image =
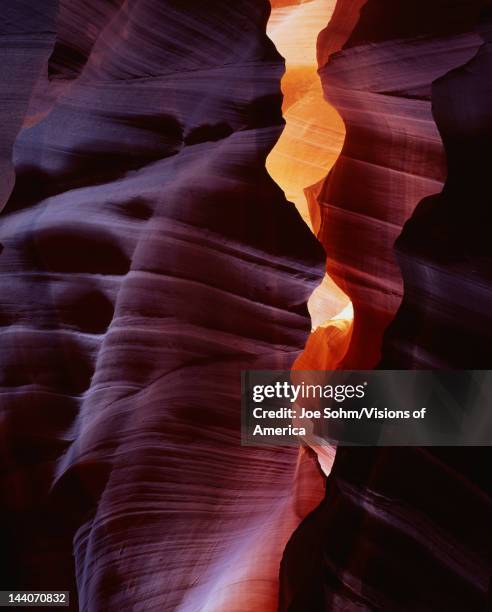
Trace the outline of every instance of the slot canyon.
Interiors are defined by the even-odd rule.
[[[492,598],[490,449],[483,447],[320,448],[307,440],[299,447],[241,446],[241,370],[487,369],[491,366],[492,302],[489,171],[492,122],[492,9],[486,0],[169,0],[19,0],[8,5],[1,20],[0,165],[1,509],[3,588],[71,591],[71,609],[89,612],[112,609],[193,612],[486,611]]]

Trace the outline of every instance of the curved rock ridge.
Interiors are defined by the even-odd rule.
[[[64,80],[76,78],[80,75],[91,54],[93,45],[101,38],[102,31],[110,25],[111,20],[119,14],[125,0],[101,0],[89,2],[82,0],[59,0],[58,17],[56,27],[56,40],[53,51],[50,57],[47,76],[51,79],[60,79]]]
[[[485,20],[481,27],[484,41],[475,56],[468,62],[434,81],[432,89],[433,114],[441,134],[447,155],[448,175],[442,192],[423,199],[397,240],[396,251],[405,282],[405,296],[401,307],[385,338],[383,364],[406,368],[440,368],[487,369],[491,365],[490,342],[490,319],[492,292],[490,265],[492,258],[489,235],[491,216],[488,192],[488,171],[490,160],[488,145],[491,132],[492,114],[489,110],[491,99],[488,83],[492,75],[492,49],[489,23]]]
[[[479,484],[464,476],[462,471],[467,459],[478,456],[474,449],[465,449],[469,456],[462,456],[461,467],[456,471],[444,453],[440,457],[421,449],[359,449],[339,448],[331,474],[328,480],[325,500],[301,525],[289,542],[282,566],[280,610],[323,612],[327,610],[413,610],[442,610],[483,612],[490,602],[490,536],[488,526],[492,502]]]
[[[16,535],[2,551],[10,565],[9,588],[68,588],[81,610],[141,609],[195,611],[273,610],[277,607],[278,568],[282,550],[292,531],[322,496],[319,469],[310,451],[240,447],[240,369],[288,369],[304,345],[310,328],[306,302],[324,273],[324,252],[296,211],[265,171],[265,158],[282,130],[280,89],[281,60],[265,33],[269,3],[253,1],[192,3],[156,0],[83,3],[68,0],[61,2],[55,46],[29,104],[29,111],[15,145],[16,187],[0,220],[1,341],[3,491],[11,492],[2,528]]]
[[[379,360],[383,333],[399,306],[403,291],[400,273],[393,254],[393,245],[404,223],[422,198],[441,189],[445,174],[445,158],[441,141],[431,114],[430,86],[433,80],[473,56],[478,42],[474,34],[461,34],[452,38],[428,37],[365,44],[351,47],[334,54],[320,72],[327,97],[344,119],[347,132],[342,152],[320,191],[318,199],[322,208],[322,221],[319,236],[328,253],[328,273],[350,298],[354,308],[354,327],[351,344],[344,362],[345,368],[373,368]]]
[[[345,367],[422,368],[490,368],[489,312],[490,254],[488,235],[490,208],[487,203],[490,129],[490,13],[480,28],[483,41],[471,25],[485,3],[437,2],[423,8],[436,23],[435,6],[443,22],[433,30],[425,19],[404,23],[415,3],[390,3],[369,0],[362,9],[360,20],[341,51],[331,56],[321,48],[317,55],[329,62],[320,69],[327,96],[345,120],[347,132],[343,153],[326,180],[321,200],[326,209],[320,236],[329,255],[329,272],[354,302],[355,324]],[[439,610],[480,612],[490,607],[492,565],[489,520],[492,504],[488,449],[458,448],[421,449],[415,448],[361,449],[339,448],[329,478],[324,502],[302,522],[287,545],[282,564],[280,609],[289,612],[339,610]],[[319,44],[334,44],[328,33],[346,32],[347,22],[353,23],[354,2],[339,2],[330,26],[320,35]],[[388,10],[383,24],[376,19],[384,5]],[[353,17],[343,20],[345,4]],[[400,271],[392,253],[394,240]],[[383,342],[382,333],[392,320]]]
[[[0,211],[2,210],[11,194],[15,180],[15,172],[12,160],[12,149],[16,136],[22,125],[28,106],[31,93],[40,74],[48,59],[55,41],[55,23],[57,3],[55,0],[47,0],[40,6],[26,0],[7,3],[3,8],[0,23],[0,48],[2,56],[0,75],[2,86],[0,93],[0,110],[2,117],[0,132]]]

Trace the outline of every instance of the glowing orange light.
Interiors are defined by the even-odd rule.
[[[266,32],[286,61],[286,71],[281,84],[284,99],[282,109],[286,124],[283,133],[267,159],[266,167],[272,177],[283,190],[288,200],[294,203],[305,221],[316,234],[320,224],[320,212],[316,196],[319,188],[341,151],[345,134],[343,121],[334,108],[324,99],[322,87],[318,73],[316,43],[319,32],[327,25],[335,9],[336,0],[271,0],[272,11]],[[340,324],[341,320],[351,322],[353,313],[349,297],[327,276],[311,297],[308,304],[313,326],[317,337],[327,334],[325,330],[330,324],[346,330],[345,339],[335,352],[338,357],[351,328],[351,324]],[[313,366],[328,368],[334,366],[326,351],[310,350],[311,345],[316,344],[319,350],[323,343],[310,338],[301,360]],[[340,334],[335,335],[341,341]]]

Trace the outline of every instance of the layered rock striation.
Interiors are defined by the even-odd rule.
[[[192,3],[144,0],[129,3],[61,1],[49,58],[45,55],[39,80],[36,65],[30,65],[29,80],[35,85],[12,153],[17,182],[0,220],[0,293],[2,400],[2,490],[7,501],[1,528],[13,536],[1,553],[9,562],[8,588],[68,588],[81,610],[142,609],[169,610],[274,610],[277,602],[277,573],[282,549],[294,527],[319,498],[318,470],[308,452],[299,457],[296,449],[240,447],[240,369],[289,367],[304,345],[310,326],[306,301],[324,274],[324,254],[313,235],[265,170],[265,158],[282,130],[280,79],[283,63],[265,33],[270,4],[256,1]],[[40,16],[31,28],[45,28]]]
[[[327,178],[320,198],[325,210],[320,236],[328,253],[328,271],[354,303],[354,329],[344,367],[421,368],[489,368],[490,254],[487,237],[490,213],[487,182],[490,93],[490,12],[478,19],[485,2],[368,2],[339,2],[331,23],[319,39],[320,72],[328,99],[344,118],[347,134],[342,154]],[[288,544],[282,565],[280,609],[291,612],[337,610],[484,610],[490,607],[491,579],[489,519],[492,506],[488,448],[410,448],[364,449],[339,448],[328,482],[325,500],[298,528]],[[332,55],[329,46],[353,25],[342,50]],[[359,8],[359,20],[352,19]]]
[[[341,51],[328,55],[321,49],[319,53],[321,61],[320,74],[328,101],[333,104],[344,119],[347,133],[341,155],[325,182],[318,199],[322,208],[322,224],[319,236],[329,254],[328,273],[350,298],[354,307],[354,328],[351,344],[344,364],[348,368],[372,368],[379,362],[383,332],[399,308],[403,292],[401,276],[393,251],[393,244],[421,198],[441,191],[446,171],[444,149],[431,111],[431,85],[434,80],[472,58],[477,48],[477,35],[465,31],[448,34],[444,26],[434,34],[427,34],[427,20],[420,30],[417,21],[413,34],[404,38],[408,9],[394,15],[390,9],[384,20],[378,11],[382,3],[369,3],[361,9],[361,17]],[[343,28],[343,2],[339,11],[341,24],[337,25],[336,16],[320,39],[320,45],[329,44]],[[361,3],[347,2],[348,15]],[[391,36],[384,32],[391,27],[396,28]]]

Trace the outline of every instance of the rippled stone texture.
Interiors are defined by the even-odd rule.
[[[288,368],[302,348],[311,326],[305,302],[322,277],[325,257],[314,236],[265,171],[265,158],[281,132],[280,58],[265,33],[269,2],[252,0],[199,2],[140,0],[130,3],[61,1],[51,55],[37,83],[13,151],[17,183],[0,221],[0,289],[2,400],[2,489],[9,501],[1,527],[16,536],[2,551],[10,566],[9,586],[78,589],[80,610],[144,609],[167,610],[274,610],[277,602],[278,567],[282,550],[295,525],[321,498],[318,468],[308,451],[239,447],[241,368]],[[31,64],[30,81],[36,81],[36,66]],[[44,28],[42,20],[33,22],[33,30]]]
[[[321,201],[326,207],[321,236],[329,257],[329,271],[354,302],[354,332],[344,366],[370,367],[378,365],[387,368],[444,367],[490,368],[490,239],[490,211],[487,182],[490,159],[490,61],[488,48],[473,29],[484,2],[396,2],[367,0],[342,51],[331,57],[322,47],[334,43],[328,32],[343,32],[356,2],[340,2],[329,26],[320,38],[321,74],[329,101],[335,105],[346,122],[347,135],[342,155],[326,181]],[[492,510],[489,449],[396,449],[339,449],[328,482],[325,500],[298,528],[288,544],[282,565],[280,609],[292,612],[338,610],[480,611],[490,608],[492,566],[489,558],[492,547],[489,524]],[[396,239],[400,272],[392,247]],[[405,282],[402,308],[397,313],[403,293],[401,271]],[[490,25],[481,36],[490,41]],[[393,318],[384,342],[382,333]]]
[[[4,206],[11,193],[15,178],[15,173],[12,161],[12,147],[23,120],[28,105],[32,90],[49,55],[55,39],[56,0],[47,0],[40,6],[27,0],[6,3],[2,8],[2,15],[0,21],[0,50],[2,57],[0,69],[0,78],[2,85],[0,92],[0,111],[2,118],[0,126],[0,211]]]
[[[380,357],[382,334],[398,309],[403,291],[400,272],[393,253],[393,244],[421,198],[441,190],[445,175],[445,161],[443,147],[431,113],[431,82],[471,58],[476,50],[477,42],[475,34],[459,33],[452,36],[428,35],[417,29],[411,38],[400,38],[399,30],[385,41],[384,26],[400,28],[402,19],[406,24],[406,12],[383,19],[379,29],[371,15],[381,3],[364,5],[361,19],[342,51],[334,55],[320,70],[326,96],[343,117],[347,132],[344,147],[319,196],[323,210],[320,238],[329,253],[328,272],[352,300],[354,307],[354,329],[345,367],[374,368]],[[340,29],[333,22],[322,40],[329,40],[329,30]],[[326,54],[320,50],[320,57],[326,59]]]
[[[435,81],[432,90],[433,113],[446,150],[448,174],[443,190],[422,201],[398,238],[396,249],[405,282],[405,298],[396,318],[388,331],[384,347],[384,363],[403,368],[464,368],[487,369],[491,366],[492,250],[490,241],[491,215],[489,184],[489,170],[491,165],[490,142],[492,134],[492,96],[490,83],[492,78],[492,24],[484,19],[479,28],[484,41],[473,58]]]

